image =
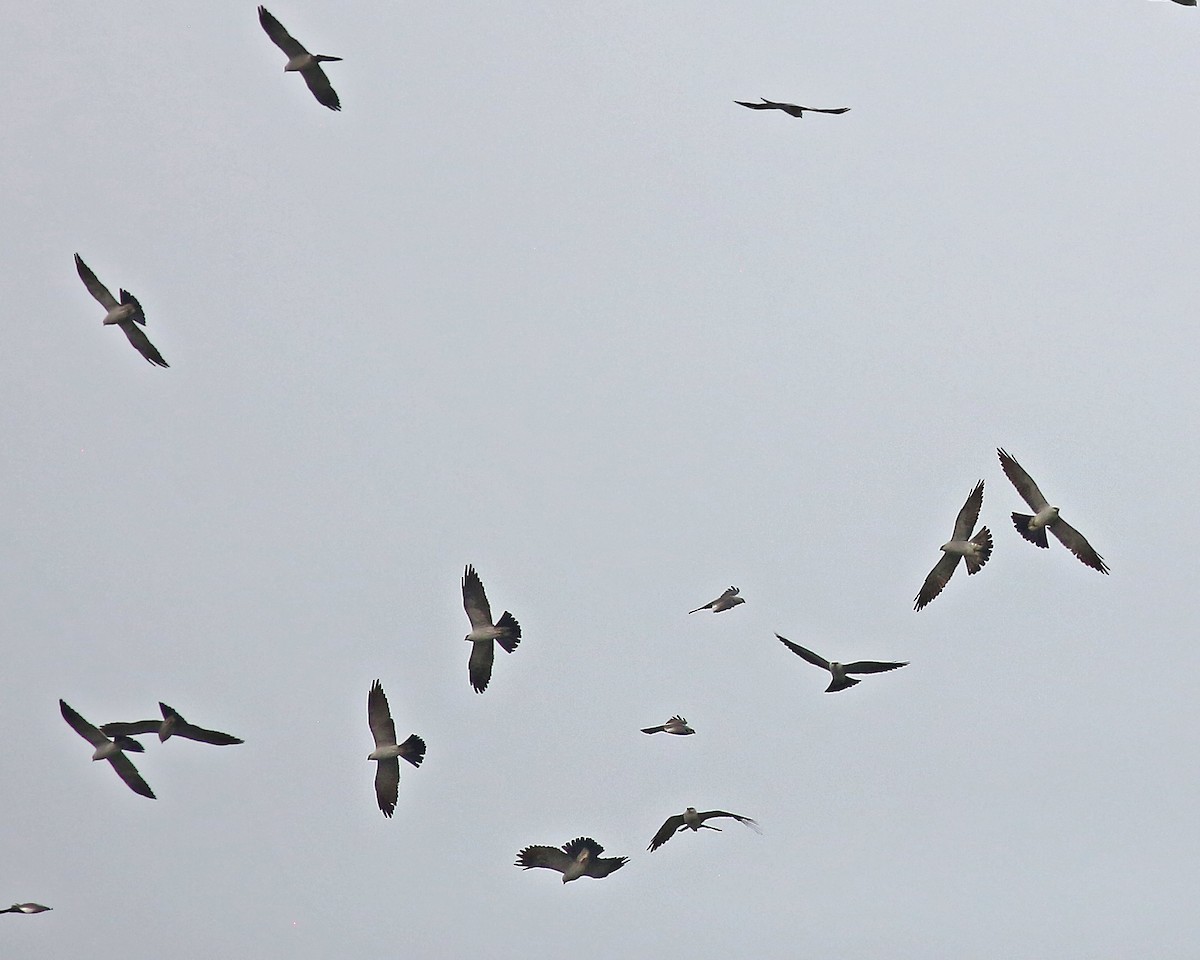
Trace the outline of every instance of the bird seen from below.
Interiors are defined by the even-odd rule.
[[[938,596],[955,571],[960,558],[964,559],[968,574],[972,575],[981,570],[991,556],[993,543],[991,533],[985,525],[972,538],[972,532],[979,515],[982,504],[984,483],[981,479],[971,492],[957,516],[951,540],[939,547],[944,554],[927,576],[915,600],[914,607],[918,612]]]
[[[686,719],[677,715],[670,718],[665,724],[641,729],[644,734],[654,734],[662,732],[670,734],[683,736],[695,734],[695,730],[688,726]]]
[[[844,664],[828,661],[819,655],[776,634],[777,638],[790,650],[810,663],[829,671],[832,675],[830,686],[824,691],[828,693],[842,690],[861,682],[848,674],[867,674],[885,672],[906,666],[908,662],[892,662],[860,661]]]
[[[279,21],[263,6],[258,6],[259,22],[269,37],[289,58],[284,68],[284,72],[299,72],[317,101],[333,111],[341,111],[340,101],[319,63],[342,61],[340,57],[312,54],[289,34]]]
[[[234,745],[244,743],[242,739],[222,732],[210,730],[190,724],[176,711],[166,703],[158,702],[163,719],[128,722],[113,722],[102,725],[99,730],[111,737],[155,733],[162,743],[173,736],[214,745]]]
[[[399,769],[398,758],[402,758],[418,768],[425,757],[426,744],[420,736],[412,734],[401,744],[397,743],[394,723],[386,696],[378,678],[370,689],[368,699],[368,719],[375,743],[375,750],[366,759],[376,761],[375,788],[378,806],[386,818],[392,817],[398,799]]]
[[[653,851],[659,848],[678,832],[689,829],[695,832],[703,828],[720,832],[721,828],[704,822],[714,818],[731,818],[750,827],[757,832],[762,833],[757,821],[750,818],[720,810],[700,812],[694,807],[689,806],[684,813],[667,818],[650,842],[648,850]]]
[[[141,744],[122,735],[110,740],[96,727],[87,721],[64,701],[60,699],[60,712],[72,729],[96,748],[92,756],[93,761],[104,759],[108,761],[127,786],[137,794],[152,799],[156,799],[154,793],[141,776],[130,759],[125,755],[125,751],[134,752],[145,752]]]
[[[561,848],[539,845],[531,845],[521,850],[514,865],[527,869],[546,868],[562,873],[562,884],[583,877],[603,878],[624,866],[628,861],[627,857],[604,858],[599,856],[605,848],[589,837],[580,837],[569,842]]]
[[[810,112],[839,115],[849,111],[851,107],[829,108],[814,108],[786,103],[775,102],[760,98],[761,103],[734,101],[735,103],[754,110],[767,110],[776,109],[781,110],[796,118],[802,118],[805,112]]]
[[[716,599],[707,604],[689,611],[689,615],[702,610],[710,610],[715,613],[722,612],[745,602],[744,598],[739,596],[740,588],[731,585]]]
[[[35,914],[52,910],[53,908],[36,903],[25,903],[13,904],[10,908],[0,909],[0,914],[7,913]]]
[[[499,644],[506,652],[513,653],[521,639],[520,623],[506,610],[494,625],[490,608],[483,585],[473,566],[467,565],[462,582],[462,591],[464,608],[470,620],[472,630],[464,639],[473,644],[469,660],[469,676],[472,687],[479,693],[485,692],[491,678],[494,656],[494,642]]]
[[[120,303],[100,281],[79,255],[75,253],[75,262],[78,274],[89,292],[107,311],[102,324],[119,326],[131,344],[151,364],[164,367],[170,366],[138,325],[144,326],[146,322],[142,307],[135,297],[124,289],[120,289]]]

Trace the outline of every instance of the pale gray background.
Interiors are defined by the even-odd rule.
[[[270,9],[311,50],[345,57],[327,68],[345,112],[320,108],[259,28],[253,3],[64,2],[4,9],[2,489],[4,542],[0,898],[53,904],[44,917],[0,917],[0,955],[9,958],[655,957],[1113,958],[1187,955],[1200,932],[1200,820],[1196,812],[1196,352],[1198,12],[1169,3],[926,0],[713,4],[674,2],[346,4],[275,0]],[[246,738],[239,748],[148,740],[138,764],[160,799],[135,797],[58,717],[59,696],[96,723],[153,716],[161,698],[193,720]],[[1008,447],[1112,565],[1111,578],[1019,540],[1007,517],[1022,504],[997,467],[995,446]],[[481,697],[468,687],[459,577],[476,563],[496,612],[512,610],[526,636]],[[910,609],[965,496],[981,476],[996,555],[979,577],[957,576],[927,611]],[[365,695],[380,677],[401,731],[429,741],[425,766],[404,770],[395,820],[375,809]],[[602,883],[513,868],[517,849],[586,834],[632,862]],[[111,328],[74,273],[78,251],[107,285],[136,293],[170,370],[152,368]],[[910,659],[912,666],[828,697],[825,676],[777,644],[775,630],[834,659]],[[661,820],[691,803],[756,816],[764,836],[735,825],[644,851]],[[751,113],[731,102],[759,96],[854,110],[839,117]],[[685,614],[735,582],[748,604],[720,616]],[[684,740],[637,733],[679,710],[700,733]]]

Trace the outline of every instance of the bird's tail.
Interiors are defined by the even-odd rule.
[[[521,628],[518,621],[506,610],[496,625],[496,629],[500,631],[496,639],[500,646],[508,653],[513,652],[519,644],[521,637]]]
[[[709,609],[711,606],[711,604],[707,604],[693,610],[689,611],[689,615],[702,610]]]
[[[665,731],[665,725],[661,725],[648,728],[642,728],[641,731],[645,734],[653,734]]]
[[[1042,548],[1048,548],[1045,526],[1032,530],[1029,525],[1034,517],[1013,512],[1011,516],[1016,530],[1027,540]]]
[[[834,677],[825,692],[836,692],[850,687],[859,683],[861,681],[848,675],[844,675],[840,677]]]
[[[413,733],[400,745],[399,755],[408,761],[415,767],[419,767],[423,760],[426,752],[426,742],[419,736]]]
[[[993,546],[992,536],[990,531],[985,525],[970,541],[980,547],[980,551],[977,556],[965,555],[965,561],[968,574],[973,574],[981,570],[990,558]]]
[[[132,318],[134,321],[144,326],[146,324],[144,313],[139,301],[130,293],[124,289],[119,289],[120,302],[123,304],[131,304],[136,308]]]

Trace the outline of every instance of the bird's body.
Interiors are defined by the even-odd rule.
[[[1023,499],[1035,513],[1030,515],[1015,512],[1011,514],[1014,526],[1024,539],[1042,548],[1048,548],[1047,529],[1083,563],[1103,574],[1109,574],[1109,568],[1103,559],[1091,546],[1081,533],[1061,518],[1058,507],[1051,505],[1026,471],[1004,449],[998,449],[997,453],[1003,470]]]
[[[561,848],[539,845],[528,846],[519,852],[515,865],[524,869],[543,868],[555,870],[562,874],[562,883],[566,883],[584,876],[602,878],[623,867],[629,858],[624,857],[604,858],[599,856],[605,849],[589,837],[580,837],[569,842]]]
[[[850,107],[830,108],[814,108],[793,104],[770,101],[760,97],[761,103],[733,101],[737,104],[755,110],[764,110],[777,109],[797,118],[802,118],[805,112],[821,113],[839,115],[849,111]]]
[[[473,566],[467,565],[462,582],[462,591],[464,607],[471,623],[471,630],[464,639],[473,645],[469,661],[469,675],[472,686],[478,694],[484,692],[490,681],[494,657],[494,644],[498,644],[507,652],[512,653],[519,644],[521,637],[520,623],[506,610],[497,622],[493,623],[490,608],[483,585]]]
[[[689,615],[702,610],[710,610],[715,613],[722,612],[745,602],[744,598],[739,596],[740,588],[731,585],[716,599],[707,604],[689,611]]]
[[[425,757],[426,745],[423,739],[414,733],[402,743],[397,744],[394,723],[386,696],[378,679],[368,693],[368,719],[375,743],[375,748],[366,759],[376,762],[375,789],[379,808],[386,818],[392,817],[397,802],[399,778],[399,758],[405,759],[415,767],[419,767]]]
[[[7,913],[35,914],[52,910],[53,908],[36,903],[29,902],[25,903],[14,904],[10,907],[5,909],[0,909],[0,914]]]
[[[692,735],[696,732],[688,725],[686,719],[677,715],[672,717],[665,723],[661,725],[648,728],[642,728],[640,731],[646,734],[653,734],[663,732],[674,735]]]
[[[968,574],[972,575],[982,569],[990,557],[992,550],[992,534],[985,525],[972,537],[972,531],[978,518],[982,503],[984,483],[981,479],[972,491],[957,516],[952,539],[940,548],[944,555],[929,573],[914,602],[914,608],[919,611],[938,596],[952,575],[960,559],[965,559]]]
[[[107,760],[113,768],[130,789],[142,796],[152,799],[156,799],[154,794],[125,753],[130,752],[144,752],[142,745],[136,741],[120,735],[111,740],[96,727],[88,722],[64,701],[60,699],[60,713],[73,730],[95,747],[91,760]]]
[[[90,294],[107,310],[102,325],[114,325],[119,327],[132,345],[151,364],[162,367],[170,366],[140,328],[146,324],[144,313],[140,304],[134,296],[124,289],[119,290],[120,300],[115,299],[106,286],[99,281],[95,274],[79,256],[75,254],[77,272]]]
[[[288,57],[284,72],[297,72],[301,74],[313,95],[321,104],[334,111],[341,111],[340,102],[320,64],[324,62],[338,62],[343,58],[311,53],[292,37],[277,19],[263,6],[258,6],[258,12],[261,26],[270,38]]]
[[[210,730],[188,723],[178,712],[168,705],[159,703],[162,720],[149,720],[129,722],[114,722],[102,725],[99,729],[108,736],[125,736],[154,733],[158,736],[160,742],[164,742],[173,736],[214,745],[232,745],[244,743],[242,739],[222,732]]]
[[[758,823],[750,818],[720,810],[700,812],[694,807],[688,807],[684,813],[667,818],[651,840],[648,850],[653,851],[659,848],[678,832],[688,828],[695,832],[701,829],[708,829],[720,832],[721,828],[706,824],[706,820],[716,818],[731,818],[752,828],[757,832],[761,832]]]
[[[807,661],[830,672],[831,682],[825,693],[837,692],[861,682],[849,674],[858,673],[864,674],[885,672],[906,666],[908,662],[857,661],[845,664],[829,661],[817,654],[776,634],[777,638],[790,650]]]

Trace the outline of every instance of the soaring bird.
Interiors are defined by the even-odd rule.
[[[493,640],[509,653],[515,650],[521,639],[520,623],[506,610],[497,623],[493,624],[491,611],[482,583],[473,566],[468,565],[465,570],[462,585],[464,607],[471,623],[472,630],[464,639],[472,643],[472,649],[469,661],[469,674],[471,683],[476,692],[481,693],[485,691],[490,680],[494,657]]]
[[[366,759],[378,762],[375,777],[375,789],[378,805],[386,818],[392,817],[398,797],[399,771],[398,758],[403,758],[418,768],[425,757],[426,745],[423,739],[414,733],[401,744],[397,743],[394,724],[387,699],[378,678],[369,691],[368,702],[368,719],[375,742],[375,749]]]
[[[908,662],[890,662],[860,661],[844,664],[828,661],[817,654],[776,634],[777,638],[790,650],[810,663],[829,671],[832,677],[829,687],[824,691],[828,693],[842,690],[861,682],[847,674],[867,674],[884,672],[906,666]]]
[[[14,904],[10,907],[5,909],[0,909],[0,914],[8,913],[34,914],[53,910],[50,907],[35,903],[26,903]]]
[[[568,842],[561,848],[539,845],[531,845],[521,850],[514,865],[527,869],[536,868],[546,868],[561,872],[563,884],[584,876],[602,878],[619,869],[627,863],[628,857],[603,858],[599,856],[604,851],[603,847],[591,838],[581,837]]]
[[[79,256],[75,253],[75,262],[78,274],[89,292],[107,310],[103,325],[116,325],[124,332],[129,341],[147,361],[154,365],[165,367],[169,365],[138,325],[144,326],[146,322],[142,307],[135,297],[124,289],[120,289],[120,299],[119,303]]]
[[[940,547],[944,554],[928,575],[915,600],[915,609],[919,611],[938,596],[954,572],[960,558],[965,559],[968,574],[972,575],[981,570],[991,556],[993,542],[991,533],[985,525],[973,538],[972,531],[978,518],[982,503],[984,483],[981,479],[971,492],[957,516],[951,540]]]
[[[705,610],[710,610],[715,613],[722,612],[746,601],[739,596],[740,590],[736,586],[731,586],[716,599],[707,604],[690,611],[689,614]]]
[[[849,111],[850,107],[830,108],[814,108],[785,103],[773,102],[760,97],[761,103],[757,103],[738,101],[734,102],[745,107],[756,110],[779,109],[796,118],[801,118],[805,112],[814,112],[828,114],[843,114]]]
[[[203,728],[189,723],[172,707],[160,701],[160,709],[163,719],[128,722],[113,722],[102,725],[99,730],[111,737],[136,735],[154,733],[162,743],[174,736],[214,745],[229,745],[242,744],[244,740],[228,734]]]
[[[688,807],[684,813],[670,817],[666,820],[651,840],[648,850],[653,851],[665,844],[675,833],[685,829],[696,831],[702,828],[719,831],[722,829],[705,823],[708,819],[725,817],[734,819],[761,833],[758,823],[750,818],[719,810],[700,812],[694,807]]]
[[[997,449],[1002,468],[1023,499],[1036,513],[1032,516],[1015,512],[1011,514],[1015,528],[1026,540],[1043,548],[1048,548],[1046,533],[1047,528],[1084,564],[1104,574],[1109,574],[1109,569],[1103,559],[1080,533],[1059,516],[1059,508],[1051,505],[1025,470],[1004,449]]]
[[[319,63],[340,61],[344,58],[309,53],[307,49],[292,37],[282,25],[265,7],[260,5],[258,9],[260,23],[269,37],[289,58],[284,68],[284,72],[300,72],[308,87],[319,103],[334,111],[340,111],[340,101]]]
[[[694,729],[687,725],[687,720],[677,715],[670,718],[665,724],[648,728],[642,728],[640,731],[646,734],[653,734],[661,732],[676,735],[691,735],[695,733]]]
[[[60,710],[63,717],[72,729],[96,748],[91,760],[106,759],[121,778],[135,793],[151,799],[156,799],[150,787],[142,778],[130,759],[126,756],[124,751],[135,752],[145,752],[141,744],[124,736],[118,736],[112,741],[97,728],[82,717],[64,701],[60,699]]]

